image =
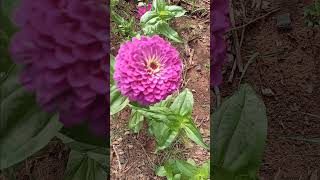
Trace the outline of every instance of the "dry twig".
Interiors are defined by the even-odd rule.
[[[242,63],[240,47],[239,39],[238,35],[236,31],[232,31],[232,35],[234,40],[234,44],[236,52],[236,59],[239,71],[240,72],[244,71],[243,70],[243,66]],[[234,26],[235,28],[235,20],[233,7],[232,3],[230,3],[229,8],[230,16],[230,20],[233,28]]]
[[[250,64],[254,62],[256,58],[260,55],[259,53],[255,53],[255,55],[254,53],[248,61],[242,73],[240,78],[239,85],[240,86],[242,80]]]
[[[276,9],[275,9],[263,15],[256,18],[245,24],[235,27],[231,28],[228,32],[234,31],[245,27],[251,24],[256,22],[257,21],[266,17],[280,10],[280,8]]]
[[[121,170],[122,169],[120,159],[118,154],[114,145],[112,145],[114,152],[117,158],[118,166],[119,170]]]

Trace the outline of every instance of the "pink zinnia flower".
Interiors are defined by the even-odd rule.
[[[146,6],[138,7],[138,13],[137,16],[139,20],[144,14],[152,9],[152,4],[151,3]]]
[[[141,37],[141,39],[133,38],[132,43],[131,41],[127,42],[120,47],[118,54],[116,58],[114,77],[117,87],[123,95],[128,97],[130,101],[136,101],[143,105],[150,105],[159,102],[164,99],[175,91],[180,87],[182,68],[182,63],[178,51],[167,42],[159,36],[156,35],[151,37]]]
[[[99,134],[106,134],[108,131],[107,122],[108,114],[107,107],[109,99],[109,94],[107,86],[108,82],[108,65],[109,55],[108,34],[107,30],[109,25],[106,21],[107,13],[106,4],[106,0],[21,0],[15,16],[15,23],[19,29],[12,39],[10,48],[13,60],[18,63],[23,65],[23,70],[21,76],[22,85],[28,90],[36,94],[37,100],[45,110],[52,112],[58,112],[61,120],[65,126],[69,126],[78,125],[86,122]]]

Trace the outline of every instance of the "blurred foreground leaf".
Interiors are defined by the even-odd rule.
[[[105,180],[108,178],[109,170],[109,152],[107,148],[97,146],[80,142],[66,136],[62,134],[58,134],[57,137],[61,139],[64,143],[66,145],[71,149],[71,153],[70,153],[66,171],[65,174],[65,180]]]
[[[24,90],[18,82],[18,68],[13,65],[11,71],[7,72],[0,82],[0,145],[0,155],[1,159],[0,164],[0,169],[4,169],[9,167],[26,159],[45,146],[56,134],[62,127],[62,125],[58,120],[58,114],[51,114],[43,112],[41,108],[37,104],[34,96]]]
[[[225,101],[217,111],[213,115],[211,120],[213,124],[211,131],[211,136],[213,139],[211,142],[212,152],[211,152],[213,159],[212,163],[213,171],[213,179],[226,180],[241,178],[244,179],[253,180],[257,179],[257,175],[262,159],[267,133],[267,122],[266,109],[263,102],[249,85],[242,85],[239,91],[234,95]]]

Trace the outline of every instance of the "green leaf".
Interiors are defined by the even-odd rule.
[[[211,142],[213,162],[212,161],[215,173],[213,178],[219,179],[218,175],[234,177],[244,175],[254,179],[257,175],[263,154],[265,144],[267,131],[267,119],[265,106],[262,100],[257,96],[252,88],[248,85],[242,85],[237,93],[225,101],[217,111],[213,114],[212,118],[213,125],[211,130],[213,139]],[[227,178],[222,178],[223,180]]]
[[[163,133],[161,134],[159,133],[160,136],[156,136],[157,138],[156,137],[157,142],[157,146],[156,151],[162,150],[166,149],[166,148],[171,146],[171,145],[176,139],[178,135],[179,131],[177,130],[172,130],[168,128],[161,128],[162,131],[159,131]],[[157,131],[155,131],[155,134],[157,134]]]
[[[77,151],[72,150],[69,156],[67,167],[65,174],[65,180],[104,180],[108,178],[108,174],[107,169],[104,168],[106,167],[100,166],[102,165],[87,154],[84,154]],[[108,156],[106,155],[99,155],[102,156]]]
[[[205,162],[207,163],[202,164],[200,168],[199,167],[197,177],[200,177],[204,179],[208,179],[210,176],[210,162]]]
[[[169,14],[171,14],[175,17],[177,17],[175,18],[183,16],[186,12],[187,11],[182,8],[183,7],[172,5],[174,6],[166,6],[165,9],[167,11],[171,13]]]
[[[110,84],[113,85],[115,84],[114,77],[113,79],[114,73],[114,69],[115,61],[115,57],[112,55],[110,55]]]
[[[112,8],[116,6],[117,4],[118,6],[119,0],[111,0],[110,3],[110,7],[112,7]]]
[[[175,164],[180,173],[183,174],[183,175],[191,177],[195,175],[196,173],[197,175],[197,169],[198,171],[197,167],[196,167],[192,165],[187,162],[180,160],[176,160]]]
[[[108,161],[109,163],[109,153],[107,148],[97,146],[80,142],[77,141],[60,133],[56,135],[71,149],[71,153],[70,153],[66,171],[65,174],[65,180],[89,180],[93,179],[102,180],[107,179],[109,172],[108,173],[109,166]]]
[[[163,23],[163,19],[162,21],[161,18],[157,16],[158,17],[153,18],[141,26],[144,28],[142,28],[143,32],[147,35],[153,35],[158,33],[158,28],[159,24]]]
[[[182,43],[182,40],[178,33],[173,29],[170,27],[168,23],[164,22],[160,23],[159,23],[157,27],[157,33],[161,34],[174,41],[178,43]]]
[[[115,85],[115,82],[113,78],[114,72],[115,59],[114,56],[110,55],[110,86],[110,115],[113,115],[119,112],[125,108],[129,103],[129,99],[121,94],[117,89]]]
[[[179,160],[170,160],[166,162],[164,166],[159,167],[156,171],[156,175],[161,176],[161,177],[166,176],[168,180],[169,179],[183,179],[198,180],[202,180],[209,179],[210,175],[210,170],[209,166],[210,162],[205,163],[201,166],[200,167],[195,164],[194,165],[188,162],[189,161]]]
[[[153,0],[152,10],[147,12],[141,17],[140,21],[142,28],[143,32],[147,35],[155,35],[153,34],[163,35],[169,39],[175,42],[182,43],[182,40],[178,33],[170,27],[168,22],[174,17],[180,17],[184,15],[186,11],[181,7],[177,6],[166,6],[165,1],[161,0]]]
[[[45,146],[56,134],[62,127],[62,125],[58,120],[58,114],[51,114],[43,112],[36,102],[35,97],[25,91],[19,84],[17,75],[18,69],[14,68],[10,74],[7,74],[7,78],[0,82],[0,125],[0,155],[1,159],[0,164],[0,169],[5,169],[26,159]]]
[[[11,19],[13,17],[13,13],[17,7],[17,6],[19,2],[19,0],[2,0],[1,2],[0,0],[0,5],[2,13]]]
[[[166,125],[166,124],[159,122],[153,121],[149,121],[149,127],[155,137],[157,145],[156,152],[162,150],[163,150],[171,145],[176,139],[179,133],[179,129],[177,128],[171,128]]]
[[[182,174],[177,174],[175,175],[174,176],[174,180],[180,180],[182,176],[180,175]]]
[[[132,109],[131,114],[129,121],[129,128],[133,130],[135,132],[133,133],[138,133],[141,129],[143,126],[144,116],[140,113],[135,110],[133,110]]]
[[[171,104],[173,100],[173,96],[171,95],[170,95],[164,100],[162,100],[162,101],[151,106],[150,107],[151,110],[153,107],[167,107]]]
[[[161,166],[156,169],[156,173],[154,173],[158,176],[162,177],[166,176],[166,172],[164,166]]]
[[[183,123],[182,127],[184,131],[188,138],[189,138],[197,144],[202,147],[206,149],[209,149],[208,145],[206,145],[203,141],[202,136],[198,129],[195,125],[192,120],[188,119]]]
[[[89,123],[85,123],[80,125],[79,125],[68,128],[65,127],[60,130],[60,133],[64,134],[64,135],[73,139],[80,142],[93,145],[102,147],[106,147],[107,145],[106,141],[108,140],[103,136],[98,136],[94,134],[93,133],[91,128],[90,130],[90,125]]]
[[[152,20],[153,19],[159,16],[158,15],[156,12],[152,11],[147,11],[140,19],[140,23],[145,24]]]
[[[174,167],[175,169],[174,163],[176,162],[172,160],[169,160],[169,161],[165,163],[164,168],[166,172],[166,176],[168,180],[170,179],[173,180],[174,176],[176,173],[173,171],[175,171]]]
[[[172,110],[166,107],[153,107],[149,109],[134,106],[130,106],[133,107],[131,108],[136,110],[140,113],[144,115],[147,119],[162,123],[166,124],[166,125],[172,129],[174,129],[179,128],[181,123],[180,124],[179,119],[181,119],[181,117],[173,112]]]
[[[152,7],[152,12],[153,10],[156,11],[160,11],[164,10],[164,9],[166,5],[165,1],[163,0],[153,0]]]
[[[1,53],[0,60],[0,81],[3,81],[1,80],[7,71],[11,69],[12,68],[10,67],[15,65],[12,63],[10,55],[9,50],[10,39],[14,33],[15,33],[16,29],[7,15],[3,14],[4,12],[0,10],[0,23],[1,27],[0,34],[0,55]],[[1,10],[1,6],[0,8]]]
[[[110,87],[110,115],[113,115],[119,112],[125,108],[129,103],[129,99],[126,97],[121,95],[121,94],[117,89],[115,85],[114,85]]]
[[[193,108],[194,100],[193,101],[193,96],[190,90],[188,89],[186,89],[178,95],[171,106],[170,105],[170,109],[174,110],[174,111],[182,116],[186,117],[191,116]]]

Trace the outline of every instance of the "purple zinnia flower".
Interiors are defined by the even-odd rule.
[[[141,39],[133,38],[132,43],[131,41],[127,42],[121,46],[116,57],[114,77],[117,87],[123,95],[128,97],[130,101],[136,101],[143,105],[150,105],[161,101],[178,89],[181,83],[182,61],[180,60],[178,51],[167,42],[159,36],[156,35],[151,37],[141,37]]]
[[[152,9],[152,4],[150,3],[146,6],[138,7],[138,11],[137,18],[140,19],[144,14]]]
[[[211,25],[211,51],[212,49],[211,56],[211,85],[215,87],[215,86],[219,86],[222,80],[222,66],[226,58],[227,51],[226,48],[226,42],[224,38],[224,35],[226,31],[229,26],[229,17],[228,19],[229,11],[228,0],[215,0],[213,4],[215,5],[211,7],[211,12],[213,12],[211,15],[212,22]]]
[[[13,59],[16,63],[23,64],[23,71],[21,75],[22,84],[30,91],[35,93],[38,101],[48,112],[59,112],[60,119],[66,127],[81,124],[88,120],[89,125],[99,134],[106,134],[108,131],[107,123],[108,115],[107,107],[109,99],[108,84],[109,69],[107,66],[109,58],[108,32],[107,13],[107,1],[101,0],[22,0],[16,12],[15,22],[20,30],[13,37],[10,48]]]

